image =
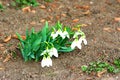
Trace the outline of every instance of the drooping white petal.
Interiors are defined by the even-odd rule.
[[[63,40],[66,36],[66,31],[65,33],[63,32],[59,29],[56,33],[62,37]]]
[[[46,66],[47,62],[46,63],[46,58],[44,56],[41,62],[41,66],[44,67]]]
[[[63,32],[64,37],[70,38],[68,32],[66,31]]]
[[[49,53],[49,49],[44,50],[41,54],[41,55],[45,55],[45,54]]]
[[[77,39],[76,39],[72,42],[71,47],[73,50],[75,47],[79,47],[77,48],[81,49],[81,41]]]
[[[79,40],[79,42],[83,43],[82,42],[82,40],[84,44],[87,45],[87,40],[86,39],[81,37]]]
[[[79,35],[81,34],[79,32],[75,32],[74,36],[72,37],[75,38]]]
[[[83,39],[81,38],[79,38],[79,44],[82,44]]]
[[[52,48],[53,54],[55,57],[58,57],[58,52],[56,48]]]
[[[43,67],[47,66],[48,67],[52,66],[52,61],[50,57],[45,58],[47,57],[43,57],[42,61],[41,62],[41,66]]]
[[[82,47],[80,43],[78,42],[76,46],[80,49],[82,48],[80,47]]]
[[[72,43],[71,46],[72,50],[73,49],[77,46],[77,41],[79,41],[75,39]]]
[[[56,33],[52,32],[51,35],[51,36],[54,40],[58,35],[58,33]]]
[[[58,57],[58,53],[57,49],[53,47],[52,49],[51,47],[49,54],[51,58],[54,54],[55,57]]]
[[[60,29],[55,33],[61,36],[63,34],[61,30]]]
[[[49,67],[52,66],[52,61],[50,57],[47,57],[47,61],[46,59],[47,65],[45,66]]]
[[[87,40],[85,38],[83,41],[86,46],[87,44]]]
[[[47,50],[45,50],[40,54],[42,55],[46,54]]]

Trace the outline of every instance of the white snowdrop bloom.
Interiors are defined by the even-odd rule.
[[[50,58],[51,57],[54,55],[56,57],[58,57],[58,53],[57,49],[53,47],[54,48],[44,50],[41,54],[42,55],[49,54]]]
[[[44,67],[47,65],[47,62],[45,57],[44,56],[41,62],[41,66]]]
[[[79,47],[77,48],[81,49],[81,42],[77,39],[76,39],[72,42],[71,47],[73,50],[75,47]]]
[[[48,56],[47,58],[45,57],[44,56],[41,62],[41,66],[43,67],[47,66],[48,67],[52,66],[52,61],[50,57]]]
[[[45,50],[40,54],[43,55],[44,55],[50,51],[47,49]]]
[[[58,53],[57,49],[53,47],[53,49],[52,47],[49,51],[50,58],[51,57],[54,55],[56,57],[58,57]]]
[[[72,37],[75,38],[79,35],[80,35],[80,32],[75,32],[74,36]]]
[[[64,40],[65,37],[70,38],[69,35],[70,34],[66,31],[64,31],[61,36]]]
[[[61,36],[61,38],[63,34],[61,30],[60,29],[55,33]]]
[[[54,40],[58,35],[58,33],[52,32],[51,35],[51,36]]]
[[[62,30],[61,29],[57,29],[59,30],[55,33],[58,34],[60,34],[58,35],[62,34]]]
[[[55,33],[61,36],[63,40],[66,36],[67,37],[69,38],[69,35],[67,31],[62,32],[60,29]]]
[[[81,37],[79,40],[80,43],[82,43],[82,40],[84,44],[87,45],[87,40],[85,38]]]

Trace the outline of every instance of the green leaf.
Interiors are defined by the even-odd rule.
[[[23,41],[23,40],[18,32],[17,34],[16,32],[16,36],[17,35],[19,40],[22,41]]]
[[[45,26],[42,30],[41,34],[42,36],[42,40],[43,42],[46,41],[47,37],[48,23],[48,22],[46,22]]]
[[[85,71],[83,72],[87,71],[88,67],[89,66],[84,65],[82,66],[81,67],[82,71]]]
[[[20,0],[15,0],[17,4],[18,3],[22,3],[21,2]]]
[[[41,52],[39,49],[36,53],[35,58],[35,60],[36,62],[40,60],[40,58],[43,58],[40,56]]]
[[[10,4],[15,7],[16,6],[16,2],[14,1],[13,0]]]
[[[113,71],[114,73],[115,67],[114,66],[108,66],[108,72],[112,73]]]
[[[38,49],[38,47],[39,47],[41,42],[41,38],[39,38],[36,40],[35,41],[32,46],[33,50],[37,51],[35,50]]]
[[[116,59],[115,61],[114,59],[114,63],[119,69],[120,67],[120,59]]]
[[[23,46],[19,48],[25,47],[24,46],[24,41],[21,37],[19,33],[17,33],[15,34],[19,37],[18,38],[20,41],[22,45]],[[20,46],[21,46],[21,45],[20,44]]]
[[[29,33],[27,28],[26,30],[26,39],[30,38],[29,37]]]
[[[30,56],[32,59],[35,59],[35,56],[33,52]]]
[[[58,29],[61,29],[62,31],[62,23],[61,25],[60,21],[58,21],[55,27]]]
[[[57,51],[62,52],[70,52],[74,50],[70,48],[72,47],[62,47]]]
[[[120,72],[120,69],[116,69],[115,68],[114,73],[116,73]]]

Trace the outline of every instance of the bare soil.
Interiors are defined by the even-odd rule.
[[[0,12],[0,45],[1,43],[0,50],[0,80],[120,80],[120,73],[116,74],[112,74],[106,73],[101,76],[102,77],[98,77],[95,75],[90,75],[86,74],[81,71],[81,66],[89,64],[91,62],[100,60],[101,61],[112,63],[114,59],[119,58],[120,58],[120,30],[117,29],[120,28],[120,21],[113,20],[115,19],[113,18],[120,17],[120,5],[119,0],[56,0],[50,3],[44,2],[43,0],[39,0],[40,6],[31,9],[36,11],[35,13],[29,12],[23,12],[21,9],[17,10],[15,8],[11,7],[6,8],[5,10]],[[87,46],[83,46],[81,50],[76,49],[76,50],[70,53],[61,53],[58,58],[54,58],[52,59],[53,63],[53,66],[48,68],[42,68],[39,62],[29,61],[31,62],[24,62],[19,50],[17,49],[17,45],[19,41],[16,39],[12,39],[6,43],[2,41],[8,36],[16,34],[16,32],[20,33],[21,35],[25,35],[26,28],[31,29],[33,26],[37,32],[39,30],[44,26],[44,20],[48,20],[50,25],[54,25],[58,20],[65,25],[73,27],[74,26],[78,24],[84,24],[88,25],[86,27],[82,27],[82,29],[85,33],[87,37],[88,44]],[[4,61],[8,55],[14,54],[14,57],[10,57],[9,61]],[[2,2],[6,5],[7,5],[11,2],[8,0],[4,0],[0,1]],[[45,10],[40,7],[41,5],[45,5]],[[77,21],[73,19],[78,19],[78,21]]]

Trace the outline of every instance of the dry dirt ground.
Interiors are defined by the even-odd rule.
[[[41,1],[39,0],[40,4],[41,5],[35,8],[31,8],[36,11],[34,12],[23,12],[21,9],[17,10],[11,7],[9,7],[0,13],[0,45],[1,43],[0,50],[0,80],[120,80],[120,73],[116,74],[111,74],[107,73],[103,74],[100,78],[94,75],[90,75],[82,73],[81,68],[82,65],[86,65],[94,61],[98,61],[98,60],[107,62],[111,63],[115,58],[119,58],[120,56],[120,21],[114,19],[120,17],[120,5],[119,0],[56,0],[50,3],[47,3],[42,0]],[[54,25],[58,20],[64,25],[70,26],[72,27],[78,24],[84,24],[88,25],[86,27],[82,27],[82,29],[85,33],[87,37],[88,44],[87,46],[83,46],[81,50],[76,49],[76,50],[70,53],[61,53],[58,58],[51,59],[53,60],[53,66],[48,68],[42,68],[40,64],[40,62],[33,62],[35,61],[28,62],[24,62],[24,61],[18,49],[17,50],[17,45],[19,41],[16,39],[12,39],[6,43],[2,42],[6,37],[10,35],[14,35],[17,32],[21,34],[21,35],[25,35],[26,28],[31,29],[33,26],[37,32],[39,30],[44,26],[44,20],[48,20],[50,25]],[[2,0],[2,2],[6,5],[7,5],[11,2],[8,0]],[[10,54],[14,54],[14,57],[9,57],[11,58],[7,60],[9,61],[4,61]],[[42,5],[46,7],[40,7]]]

